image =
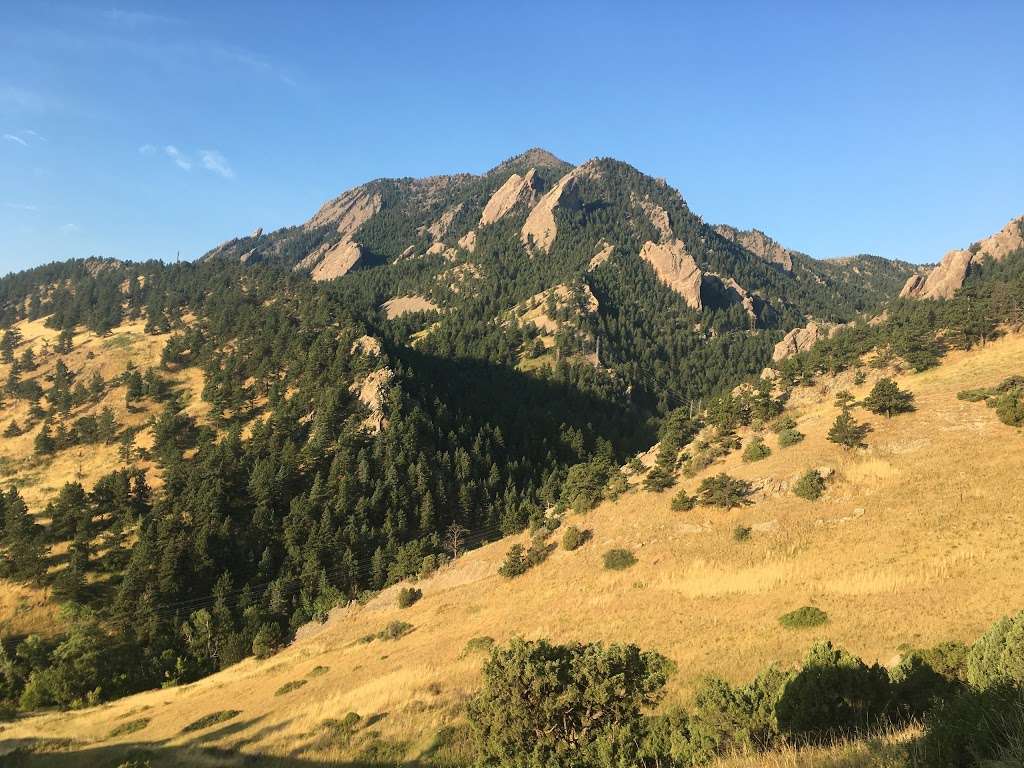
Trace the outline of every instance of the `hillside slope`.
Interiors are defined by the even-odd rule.
[[[1024,605],[1024,591],[1018,578],[1024,504],[1016,493],[1022,434],[1000,422],[991,408],[956,399],[960,390],[996,385],[1012,373],[1024,373],[1024,336],[1011,335],[971,352],[951,352],[940,366],[919,374],[899,374],[897,382],[915,394],[917,411],[890,420],[861,414],[874,426],[867,450],[848,453],[824,439],[836,412],[832,397],[843,388],[862,398],[881,372],[874,371],[857,387],[850,372],[797,390],[788,407],[807,439],[781,450],[769,434],[770,458],[745,465],[737,452],[680,485],[692,492],[702,476],[723,471],[773,489],[812,466],[834,468],[836,476],[822,500],[810,503],[779,489],[731,513],[700,507],[690,513],[669,510],[673,490],[659,494],[636,490],[566,522],[590,529],[592,539],[576,552],[556,551],[543,563],[511,582],[495,574],[512,541],[482,546],[418,585],[424,597],[409,609],[396,608],[397,586],[388,589],[363,606],[336,609],[324,625],[307,625],[290,647],[265,662],[249,659],[192,685],[144,693],[93,709],[22,719],[0,731],[0,754],[31,743],[39,754],[23,755],[17,765],[113,765],[136,749],[156,765],[242,765],[254,755],[273,756],[266,764],[301,766],[328,760],[457,762],[468,758],[459,724],[466,698],[478,687],[482,655],[467,645],[475,637],[627,641],[659,650],[678,664],[669,701],[684,701],[698,677],[712,672],[738,682],[773,660],[788,667],[799,659],[815,638],[827,637],[866,659],[891,664],[907,649],[950,639],[972,640],[995,619]],[[777,616],[807,603],[828,612],[830,623],[815,630],[783,630]],[[620,573],[602,569],[601,556],[610,547],[629,548],[638,564]],[[206,715],[231,708],[238,714],[221,724],[183,734],[182,728]],[[395,621],[409,622],[411,630],[397,640],[365,639]],[[363,717],[349,741],[335,723],[350,711]],[[738,523],[754,528],[748,541],[734,541],[732,531]],[[125,722],[141,723],[133,734],[107,736]]]

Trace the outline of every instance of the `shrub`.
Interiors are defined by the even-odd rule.
[[[494,638],[487,636],[478,636],[469,639],[466,644],[461,655],[464,657],[474,653],[489,653],[495,644]]]
[[[691,511],[697,505],[697,498],[693,496],[689,496],[683,488],[675,494],[671,501],[670,505],[671,511]]]
[[[728,509],[751,504],[749,497],[752,491],[750,483],[730,476],[724,473],[720,473],[716,476],[705,478],[698,488],[698,497],[701,504]]]
[[[834,402],[835,406],[844,410],[849,409],[855,402],[854,396],[847,390],[841,390],[835,394]]]
[[[778,621],[784,627],[790,629],[799,629],[816,627],[827,623],[828,617],[826,613],[817,607],[809,606],[805,606],[788,613],[780,616]]]
[[[771,422],[770,427],[772,431],[778,434],[786,430],[791,430],[796,429],[797,423],[794,417],[790,415],[781,415]]]
[[[547,765],[629,765],[637,762],[622,755],[622,749],[635,756],[632,737],[642,730],[642,711],[659,703],[674,665],[656,652],[644,652],[635,646],[590,644],[554,645],[544,641],[516,640],[494,652],[483,668],[483,689],[469,702],[468,715],[482,763],[505,766]]]
[[[182,729],[182,733],[186,733],[204,729],[211,726],[237,717],[241,712],[237,710],[224,710],[209,714],[187,725]]]
[[[995,407],[998,418],[1004,423],[1010,426],[1018,427],[1024,425],[1024,400],[1014,394],[1006,394],[999,397],[996,401]]]
[[[280,627],[276,622],[267,622],[261,625],[254,638],[252,648],[254,656],[258,659],[266,659],[276,653],[282,642],[282,635]]]
[[[643,481],[643,486],[646,490],[658,492],[666,489],[674,485],[676,481],[672,471],[660,465],[656,465],[648,472]]]
[[[401,588],[398,595],[397,602],[399,608],[402,609],[410,607],[422,598],[422,590],[412,587]]]
[[[938,701],[924,717],[925,732],[915,749],[916,764],[924,766],[1020,766],[1024,741],[1024,689],[1004,683],[984,690],[968,688],[948,699]]]
[[[761,437],[757,436],[751,440],[745,449],[742,457],[744,462],[754,462],[762,460],[766,458],[771,454],[771,450]]]
[[[804,434],[793,428],[788,428],[778,432],[778,443],[781,448],[786,448],[801,442],[805,438]]]
[[[497,572],[502,576],[509,579],[517,577],[523,574],[530,568],[526,558],[524,548],[521,544],[517,543],[511,546],[506,555],[505,559]]]
[[[885,721],[891,702],[891,687],[887,671],[876,664],[869,667],[857,658],[825,641],[813,646],[800,670],[785,683],[775,709],[779,732],[798,744],[823,744],[847,737]]]
[[[318,665],[311,669],[307,676],[309,678],[315,678],[327,673],[329,671],[329,667],[321,665]]]
[[[618,548],[614,548],[605,552],[603,558],[604,568],[611,570],[624,570],[634,565],[637,561],[632,552],[626,549]]]
[[[1005,617],[997,621],[971,646],[966,658],[966,678],[973,685],[979,688],[985,688],[1000,683],[1009,683],[1024,687],[1024,611],[1011,618]]]
[[[545,535],[549,532],[545,530],[541,534],[533,536],[530,546],[526,551],[525,557],[527,568],[531,568],[543,562],[555,547],[555,545],[546,543]]]
[[[794,494],[801,498],[812,501],[819,499],[822,495],[826,487],[826,481],[817,469],[808,470],[794,485],[793,490]]]
[[[321,724],[321,727],[328,732],[329,737],[333,740],[347,745],[362,719],[358,713],[350,711],[342,719],[337,719],[333,718],[324,720]]]
[[[275,691],[275,696],[281,696],[299,689],[305,685],[308,681],[304,679],[297,679],[284,684]]]
[[[383,640],[388,640],[392,641],[397,640],[411,632],[413,628],[411,624],[401,621],[391,621],[377,636]]]
[[[914,411],[914,397],[912,393],[899,388],[897,384],[890,378],[883,378],[878,380],[868,396],[862,403],[865,408],[875,414],[884,415],[889,418],[900,413]]]
[[[746,541],[750,539],[752,532],[752,528],[741,524],[738,524],[733,531],[733,539],[738,542]]]
[[[564,533],[562,540],[562,548],[567,551],[574,551],[584,544],[588,537],[588,532],[580,529],[573,525],[569,525]]]
[[[141,718],[122,723],[113,728],[109,734],[109,738],[115,738],[120,736],[132,734],[140,731],[146,728],[150,722],[150,718]]]

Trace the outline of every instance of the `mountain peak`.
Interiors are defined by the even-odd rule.
[[[510,167],[559,168],[568,168],[572,166],[548,150],[538,147],[532,147],[521,153],[507,159],[492,169],[489,173],[500,171]]]

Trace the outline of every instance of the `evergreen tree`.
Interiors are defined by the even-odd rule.
[[[856,422],[848,408],[844,408],[836,418],[828,433],[828,440],[849,449],[866,447],[865,439],[871,428],[870,424]]]
[[[901,390],[891,378],[881,378],[874,386],[870,393],[862,403],[865,408],[875,414],[884,415],[889,418],[897,414],[909,412],[914,410],[914,394],[908,391]]]

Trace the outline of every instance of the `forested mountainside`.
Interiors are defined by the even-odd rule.
[[[208,265],[181,266],[180,297],[206,279],[240,317],[292,317],[275,338],[282,350],[267,371],[284,384],[282,396],[232,394],[212,386],[193,430],[177,408],[186,397],[180,374],[193,364],[217,372],[216,358],[253,348],[246,334],[192,344],[177,339],[202,326],[214,303],[167,301],[165,352],[152,368],[79,388],[70,372],[88,372],[89,352],[147,322],[121,316],[113,334],[65,333],[22,318],[23,339],[3,342],[4,357],[21,361],[31,335],[54,339],[20,378],[49,385],[37,404],[63,441],[89,440],[79,414],[117,397],[154,416],[139,433],[155,481],[120,471],[87,489],[68,484],[33,528],[14,492],[5,493],[4,563],[10,578],[47,583],[73,609],[59,634],[4,638],[0,678],[8,706],[74,708],[161,682],[167,685],[114,704],[26,717],[7,725],[0,753],[18,765],[119,765],[128,759],[173,767],[211,760],[226,764],[512,765],[647,766],[818,764],[885,767],[1014,764],[1021,721],[1021,634],[1020,593],[1016,570],[1020,502],[1011,494],[1024,415],[1024,249],[978,267],[950,301],[897,300],[880,316],[840,328],[748,385],[722,392],[697,413],[677,408],[660,420],[659,447],[616,467],[617,442],[556,473],[521,535],[483,546],[469,533],[455,551],[406,547],[375,582],[373,565],[354,571],[374,587],[351,602],[335,567],[357,512],[410,509],[384,480],[377,501],[336,504],[346,486],[362,491],[360,475],[406,478],[421,467],[394,463],[378,443],[413,444],[400,410],[370,414],[343,385],[366,383],[356,362],[301,371],[298,347],[321,348],[302,327],[331,328],[336,355],[363,359],[375,342],[302,277],[232,265],[222,284]],[[391,370],[430,382],[425,392],[401,379],[387,402],[464,397],[493,419],[536,374],[518,371],[509,390],[486,404],[496,364],[475,359],[470,379],[450,389],[442,377],[458,372],[445,358],[387,343],[381,352]],[[317,430],[325,406],[306,397],[333,376],[348,416],[322,441]],[[210,591],[171,601],[163,585],[178,588],[224,567]],[[122,297],[138,289],[137,307],[160,306],[144,289],[156,276],[121,282]],[[595,695],[608,715],[581,726],[573,714],[591,706]],[[344,464],[352,440],[368,449],[366,467]],[[223,667],[251,649],[255,656],[192,685],[176,685]],[[21,569],[48,546],[49,573]],[[291,645],[278,652],[292,623],[311,617]],[[608,406],[599,400],[553,402],[551,408]],[[337,522],[343,533],[310,545]],[[61,374],[55,357],[76,363]],[[19,417],[30,405],[15,395]],[[978,466],[964,472],[965,452]],[[272,554],[253,557],[263,541]],[[626,414],[642,413],[627,397]],[[429,463],[423,474],[446,476]]]
[[[0,697],[26,707],[76,705],[163,683],[190,681],[254,652],[265,653],[337,604],[432,569],[469,547],[537,523],[549,508],[575,504],[581,482],[598,496],[627,458],[706,410],[709,401],[764,368],[781,334],[813,317],[844,322],[888,308],[894,319],[904,310],[895,297],[911,268],[871,256],[822,263],[747,233],[720,233],[693,215],[675,190],[615,160],[595,160],[575,168],[533,150],[481,176],[372,182],[330,202],[305,226],[227,243],[196,263],[170,265],[92,259],[44,266],[0,279],[4,436],[13,448],[4,458],[4,569],[8,578],[52,588],[53,599],[78,606],[48,638],[36,639],[32,658],[53,663],[8,666]],[[72,681],[56,660],[86,648],[123,649]],[[141,337],[160,340],[159,354],[143,361],[126,352]],[[117,456],[98,478],[70,456]],[[56,465],[69,468],[47,485],[38,478]],[[104,368],[119,347],[124,370]],[[32,484],[35,504],[17,489]]]

